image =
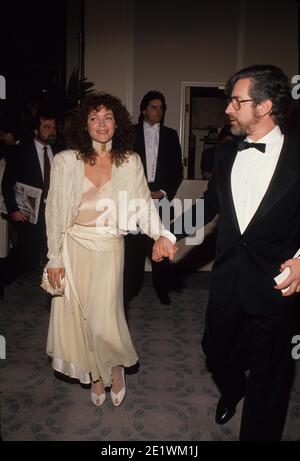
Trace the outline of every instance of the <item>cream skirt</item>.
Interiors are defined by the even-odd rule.
[[[52,358],[52,365],[54,369],[87,384],[101,377],[105,386],[111,386],[111,367],[119,365],[126,367],[134,365],[138,358],[131,339],[124,313],[123,298],[124,238],[116,235],[102,235],[97,232],[97,228],[74,225],[67,233],[64,244],[64,258],[66,273],[66,289],[63,297],[54,297],[52,303],[47,344],[47,352]]]

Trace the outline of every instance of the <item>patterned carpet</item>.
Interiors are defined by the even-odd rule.
[[[218,393],[206,369],[200,344],[208,295],[207,286],[207,274],[192,274],[184,292],[172,294],[173,303],[168,307],[158,303],[147,274],[145,285],[138,298],[133,301],[128,312],[130,329],[139,357],[140,366],[132,370],[128,370],[126,375],[128,392],[124,403],[118,408],[112,405],[109,394],[102,408],[95,408],[90,400],[89,388],[79,385],[76,381],[66,380],[54,375],[45,352],[45,348],[49,310],[49,300],[39,287],[37,279],[33,274],[25,276],[6,290],[6,299],[0,303],[0,334],[6,337],[7,349],[6,360],[0,360],[1,372],[0,382],[1,396],[1,426],[3,440],[8,441],[161,441],[230,441],[238,439],[241,403],[235,416],[227,425],[219,426],[214,423],[214,414]],[[300,430],[300,359],[297,363],[297,373],[285,428],[284,440],[299,440]]]

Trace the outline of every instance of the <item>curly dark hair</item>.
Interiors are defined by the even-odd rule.
[[[98,111],[103,107],[112,111],[116,122],[116,128],[112,142],[112,150],[111,148],[112,161],[118,166],[122,164],[132,152],[132,125],[129,113],[125,107],[118,98],[103,92],[93,93],[82,100],[80,104],[69,114],[66,120],[65,132],[67,147],[78,152],[78,158],[83,159],[86,163],[95,164],[97,154],[92,145],[92,141],[87,130],[87,125],[88,115],[94,110]]]
[[[239,71],[232,76],[227,83],[225,88],[225,92],[229,97],[236,82],[241,79],[248,78],[252,80],[252,84],[249,90],[249,94],[255,105],[256,105],[268,99],[272,101],[273,105],[271,113],[276,124],[281,125],[283,124],[287,115],[288,108],[292,100],[290,84],[288,78],[281,69],[273,65],[253,65]]]

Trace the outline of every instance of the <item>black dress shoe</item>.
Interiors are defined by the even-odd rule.
[[[223,397],[222,396],[219,400],[216,408],[215,421],[217,424],[222,425],[226,423],[233,417],[236,412],[236,406],[227,403]]]
[[[171,298],[167,295],[163,295],[165,296],[160,296],[159,299],[160,299],[160,303],[166,305],[170,305],[172,301],[171,302]]]

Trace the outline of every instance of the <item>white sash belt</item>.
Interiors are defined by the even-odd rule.
[[[108,234],[104,234],[98,231],[97,227],[88,227],[74,224],[71,228],[67,229],[67,236],[69,236],[76,241],[76,243],[89,250],[96,251],[112,251],[120,249],[124,246],[124,236]],[[71,307],[70,296],[70,286],[85,320],[86,318],[86,313],[84,307],[81,303],[73,276],[72,267],[68,250],[67,238],[65,238],[63,245],[63,257],[65,268],[65,294]]]

